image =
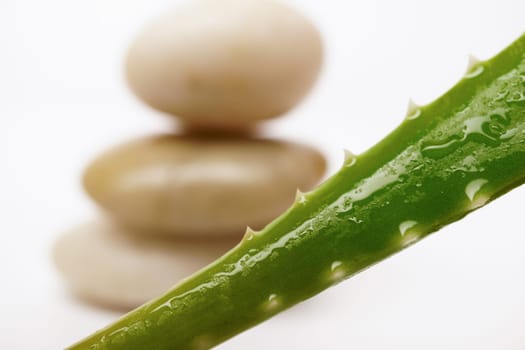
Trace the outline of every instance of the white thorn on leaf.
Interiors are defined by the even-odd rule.
[[[248,240],[248,241],[253,239],[256,234],[256,231],[251,228],[252,227],[247,226],[246,230],[243,237],[243,240]]]
[[[471,54],[468,56],[468,60],[467,73],[468,73],[475,69],[481,62],[479,59]]]
[[[418,118],[421,114],[421,107],[418,105],[410,98],[408,103],[406,115],[406,119],[411,120]]]
[[[482,61],[472,55],[469,55],[468,64],[466,72],[464,76],[466,78],[472,78],[476,77],[481,74],[484,70],[484,68],[482,64]]]
[[[302,192],[298,189],[297,189],[296,193],[295,202],[301,204],[302,204],[306,203],[306,194]]]
[[[344,154],[344,166],[346,167],[350,167],[354,165],[357,161],[357,156],[350,151],[346,149],[343,150]]]

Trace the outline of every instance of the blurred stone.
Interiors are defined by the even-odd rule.
[[[53,255],[56,265],[75,294],[88,301],[115,308],[130,309],[160,295],[182,279],[210,263],[236,245],[236,239],[217,240],[182,240],[146,237],[134,235],[106,221],[100,220],[77,227],[59,238],[54,246]]]
[[[279,116],[294,107],[312,87],[319,74],[323,53],[321,38],[315,26],[298,12],[281,3],[270,0],[193,0],[182,7],[166,14],[150,23],[137,37],[131,46],[127,59],[127,77],[132,90],[141,98],[153,107],[178,117],[184,122],[196,127],[213,128],[237,128],[246,126],[258,121]]]
[[[297,188],[306,192],[318,183],[325,171],[325,159],[317,150],[300,144],[264,139],[164,135],[137,140],[115,148],[97,158],[87,169],[84,176],[84,188],[118,223],[149,235],[154,234],[205,236],[241,235],[247,226],[261,228],[288,208],[293,202]]]

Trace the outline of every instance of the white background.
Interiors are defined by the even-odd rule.
[[[131,137],[173,129],[172,121],[145,106],[128,92],[122,75],[124,52],[134,34],[145,21],[178,1],[154,0],[0,0],[0,349],[59,349],[114,320],[118,314],[86,306],[70,296],[48,257],[52,242],[63,230],[97,215],[97,209],[80,188],[79,180],[84,166],[98,153]],[[525,349],[525,231],[523,224],[525,188],[520,188],[411,248],[286,313],[225,343],[219,349],[445,349]],[[521,0],[475,1],[397,1],[288,0],[309,15],[319,26],[325,38],[326,60],[322,78],[309,99],[287,117],[265,125],[267,134],[311,143],[321,148],[330,158],[332,174],[342,160],[342,147],[360,153],[376,142],[402,120],[408,97],[425,104],[447,90],[464,72],[469,52],[487,59],[525,31],[525,2]]]

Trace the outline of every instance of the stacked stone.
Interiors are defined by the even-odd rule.
[[[105,211],[108,217],[76,228],[59,239],[53,253],[58,267],[74,292],[85,299],[112,306],[128,308],[136,306],[165,291],[176,282],[213,261],[237,243],[248,227],[259,230],[293,204],[297,189],[308,190],[318,183],[325,171],[325,159],[317,150],[304,145],[254,136],[257,122],[282,115],[296,105],[310,89],[318,76],[322,59],[322,47],[319,33],[309,21],[291,8],[272,0],[193,0],[185,6],[154,21],[136,39],[129,50],[126,67],[129,84],[137,96],[154,108],[177,117],[183,129],[177,134],[154,135],[124,144],[98,157],[84,173],[84,186],[87,192]]]

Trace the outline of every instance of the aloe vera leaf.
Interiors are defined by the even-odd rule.
[[[379,143],[359,157],[349,153],[341,170],[311,193],[298,193],[295,205],[260,232],[248,230],[242,242],[219,260],[182,282],[164,295],[138,308],[106,328],[73,345],[70,349],[205,349],[210,348],[374,264],[412,244],[525,182],[525,34],[492,59],[474,64],[460,82],[434,102],[425,106],[413,106],[402,124]]]

